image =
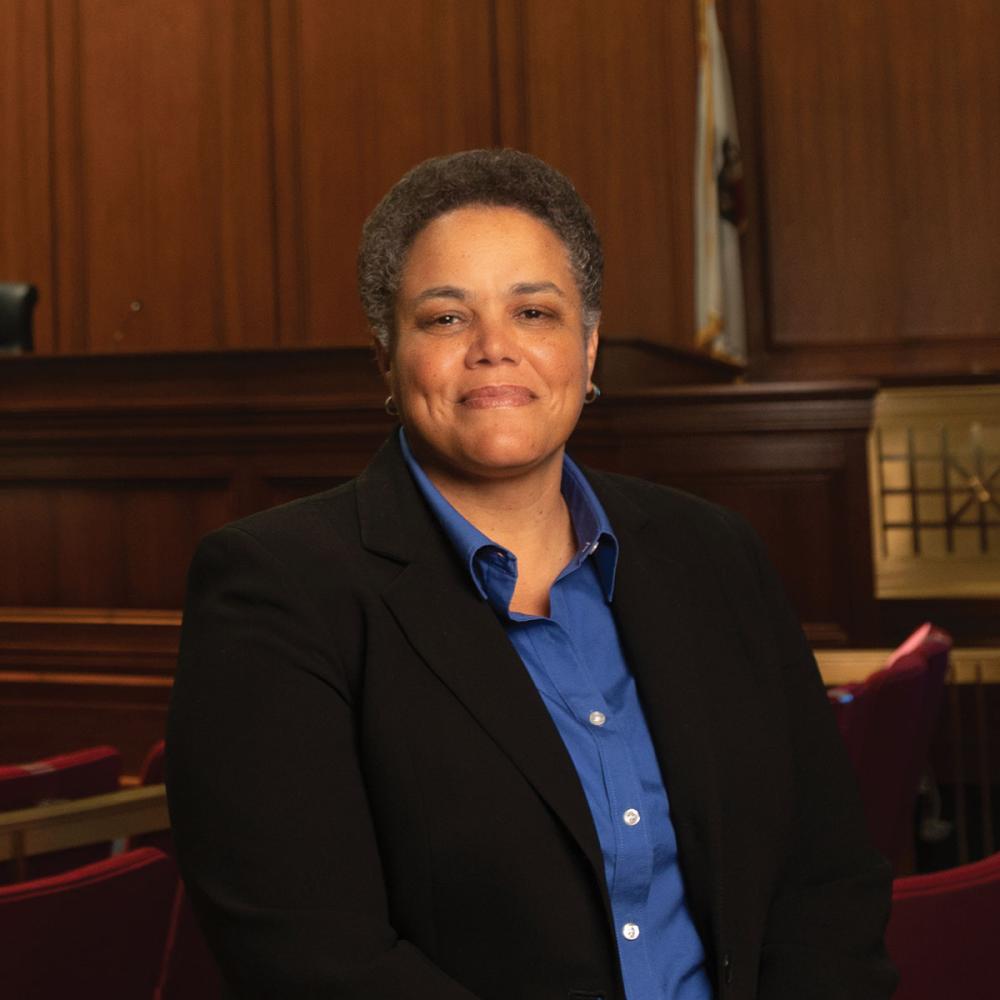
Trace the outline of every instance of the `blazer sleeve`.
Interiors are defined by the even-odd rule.
[[[871,847],[854,775],[828,704],[815,659],[756,533],[740,524],[755,563],[771,635],[781,667],[788,732],[792,748],[796,797],[793,831],[782,874],[769,911],[759,972],[759,1000],[884,1000],[892,995],[898,978],[884,950],[883,939],[890,906],[891,872],[887,862]]]
[[[190,572],[178,670],[169,713],[167,741],[168,799],[179,864],[206,938],[232,991],[239,997],[363,998],[372,1000],[475,1000],[474,996],[436,967],[420,950],[398,936],[391,925],[374,830],[357,753],[349,683],[329,625],[321,619],[289,568],[250,533],[232,526],[210,535],[200,546]]]

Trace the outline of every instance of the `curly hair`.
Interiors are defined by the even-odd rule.
[[[407,255],[415,238],[432,220],[448,212],[469,205],[511,207],[527,212],[547,224],[564,243],[581,298],[585,333],[594,330],[600,317],[603,259],[600,238],[590,211],[567,177],[538,158],[514,149],[477,149],[429,159],[412,168],[386,194],[364,223],[358,257],[358,277],[361,302],[373,332],[380,345],[388,348],[395,325],[395,304]]]

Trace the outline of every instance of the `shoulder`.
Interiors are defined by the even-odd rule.
[[[357,516],[356,479],[352,479],[334,488],[257,512],[232,522],[224,527],[221,531],[244,533],[266,545],[315,544],[324,541],[343,540],[357,534]]]
[[[695,540],[699,543],[726,547],[736,544],[743,548],[753,548],[756,542],[756,533],[741,515],[723,506],[676,488],[625,475],[588,470],[586,474],[613,521],[651,523],[662,534]]]
[[[606,511],[625,553],[643,551],[653,564],[672,565],[679,569],[691,589],[708,591],[759,613],[764,595],[764,580],[771,571],[765,548],[755,531],[741,515],[725,507],[678,489],[627,476],[587,472],[593,486]]]
[[[295,578],[304,583],[315,577],[328,576],[335,567],[358,565],[362,549],[356,511],[356,481],[352,480],[335,488],[261,511],[229,523],[208,533],[199,543],[192,566],[192,574],[200,570],[253,570]]]

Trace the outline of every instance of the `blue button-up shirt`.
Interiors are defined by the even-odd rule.
[[[550,617],[526,615],[509,610],[517,578],[517,557],[485,536],[449,504],[418,465],[401,432],[401,447],[414,479],[465,564],[479,593],[493,608],[537,688],[573,761],[589,806],[602,852],[627,1000],[711,1000],[712,990],[705,970],[703,946],[687,908],[668,799],[636,687],[625,658],[611,608],[619,546],[603,508],[577,466],[566,456],[561,484],[577,540],[577,552],[550,589]]]

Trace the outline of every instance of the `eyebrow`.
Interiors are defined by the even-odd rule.
[[[464,289],[454,286],[435,286],[422,291],[413,299],[414,305],[430,299],[445,298],[467,301],[470,297],[469,293]],[[513,295],[530,295],[545,292],[551,292],[565,299],[565,294],[559,286],[549,280],[540,282],[521,282],[510,286],[509,293]]]
[[[565,299],[565,293],[554,283],[550,281],[540,282],[518,283],[510,287],[510,293],[517,295],[530,295],[542,292],[552,292]]]
[[[453,286],[438,286],[423,290],[414,298],[414,304],[430,299],[439,298],[451,298],[464,301],[469,297],[467,292],[460,288]]]

